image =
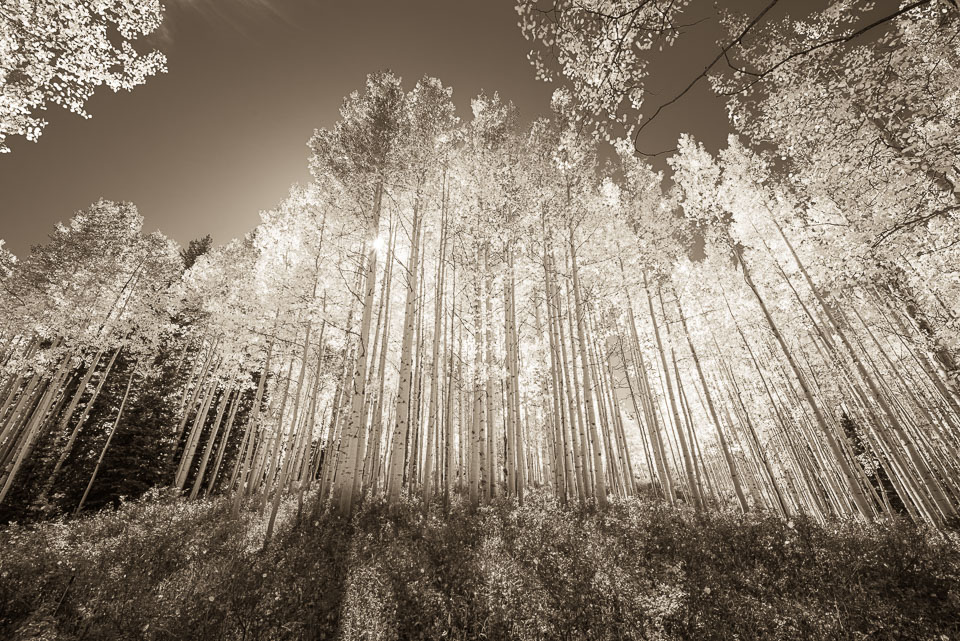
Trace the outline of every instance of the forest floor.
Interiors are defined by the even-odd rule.
[[[464,639],[960,639],[960,536],[921,531],[897,521],[872,525],[838,522],[822,526],[800,516],[787,521],[770,514],[702,513],[645,499],[618,501],[604,511],[560,506],[542,494],[530,494],[522,507],[504,499],[473,512],[457,499],[447,513],[437,504],[426,513],[412,501],[390,511],[380,502],[367,502],[350,521],[312,513],[310,496],[301,512],[295,497],[282,503],[277,533],[264,548],[266,517],[253,508],[234,516],[226,499],[189,502],[155,491],[143,499],[76,520],[7,526],[0,531],[0,639]]]

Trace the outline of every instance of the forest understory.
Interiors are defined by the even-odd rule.
[[[439,500],[425,511],[420,501],[404,501],[392,508],[380,500],[365,502],[349,521],[316,506],[315,494],[281,503],[276,536],[264,547],[266,517],[255,501],[239,510],[226,498],[187,502],[170,492],[154,491],[137,501],[77,519],[7,527],[0,532],[0,638],[16,641],[31,639],[593,639],[956,639],[960,633],[960,551],[956,532],[940,533],[895,520],[868,525],[849,520],[820,524],[801,516],[788,521],[763,511],[743,514],[728,510],[701,513],[641,496],[612,502],[604,511],[591,506],[561,507],[543,491],[529,493],[523,505],[501,498],[475,511],[465,497],[455,496],[447,511]]]

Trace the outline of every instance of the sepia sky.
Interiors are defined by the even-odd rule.
[[[407,88],[426,73],[454,88],[454,98],[463,117],[469,114],[469,100],[482,89],[515,101],[525,121],[546,113],[552,87],[536,80],[526,55],[532,45],[521,36],[512,0],[370,0],[359,2],[297,0],[169,0],[163,32],[148,42],[167,53],[169,71],[127,94],[102,89],[88,102],[89,121],[53,107],[46,116],[50,123],[36,144],[12,138],[12,153],[0,155],[0,235],[14,253],[23,256],[32,244],[43,242],[51,227],[101,197],[134,202],[146,219],[147,232],[158,228],[181,243],[210,232],[218,245],[249,230],[258,222],[258,212],[277,204],[292,183],[308,180],[306,142],[315,128],[332,126],[344,95],[363,86],[366,73],[389,68],[402,77]],[[672,148],[679,133],[688,130],[716,150],[728,133],[723,103],[702,84],[646,130],[640,146],[652,152]],[[679,80],[690,80],[716,54],[717,22],[710,18],[688,29],[679,47],[654,59],[651,82],[653,89],[668,98]],[[713,8],[704,2],[695,17],[713,16]],[[742,0],[743,11],[753,11],[759,0]]]

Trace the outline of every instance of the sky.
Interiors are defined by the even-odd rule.
[[[279,203],[293,183],[309,181],[306,143],[315,129],[334,125],[344,96],[363,85],[367,73],[390,68],[409,87],[424,74],[437,77],[452,88],[461,116],[469,115],[469,100],[482,90],[514,101],[526,121],[546,113],[553,87],[537,80],[526,56],[532,45],[522,38],[512,0],[367,0],[363,2],[321,2],[314,0],[168,0],[163,31],[138,47],[157,47],[167,55],[169,70],[128,93],[103,88],[87,103],[88,121],[57,107],[45,116],[50,123],[37,143],[11,139],[12,153],[0,155],[0,236],[12,252],[24,256],[33,244],[42,243],[54,225],[100,198],[136,203],[149,232],[158,229],[183,244],[209,233],[219,245],[250,230],[259,220],[258,213]],[[716,150],[730,132],[722,102],[702,83],[645,131],[640,147],[652,151],[672,148],[680,132],[689,132]],[[657,57],[652,63],[651,102],[670,95],[680,81],[692,79],[716,53],[716,41],[722,35],[715,20],[708,19],[688,29],[681,47]],[[761,4],[757,0],[736,2],[746,12]],[[712,15],[712,7],[702,1],[699,16]]]

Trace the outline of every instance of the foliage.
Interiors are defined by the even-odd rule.
[[[39,116],[50,105],[59,105],[84,117],[89,117],[84,105],[98,87],[105,85],[114,91],[129,90],[145,82],[148,77],[166,71],[166,57],[157,50],[142,55],[132,46],[134,41],[157,30],[162,20],[163,7],[159,0],[17,0],[3,3],[0,13],[0,153],[10,152],[5,139],[11,135],[21,135],[35,142],[48,122]]]
[[[948,541],[895,520],[870,526],[834,521],[824,527],[802,517],[787,522],[769,514],[698,513],[639,498],[615,502],[606,512],[562,508],[544,494],[529,495],[523,508],[505,499],[474,512],[458,499],[446,514],[435,504],[427,512],[410,500],[391,509],[380,501],[367,502],[349,522],[331,515],[298,514],[294,499],[284,502],[279,536],[261,551],[264,520],[254,510],[233,518],[226,500],[185,502],[170,495],[153,493],[120,509],[73,521],[9,527],[0,533],[0,633],[4,638],[195,639],[377,638],[604,639],[939,639],[960,635],[960,549],[955,534]]]
[[[690,0],[589,0],[585,2],[566,0],[544,3],[533,0],[518,0],[516,7],[524,36],[539,46],[529,54],[539,79],[551,81],[561,78],[569,84],[578,107],[576,119],[599,130],[607,140],[624,135],[631,136],[646,96],[644,81],[647,77],[649,52],[674,44],[681,32],[680,18]]]

